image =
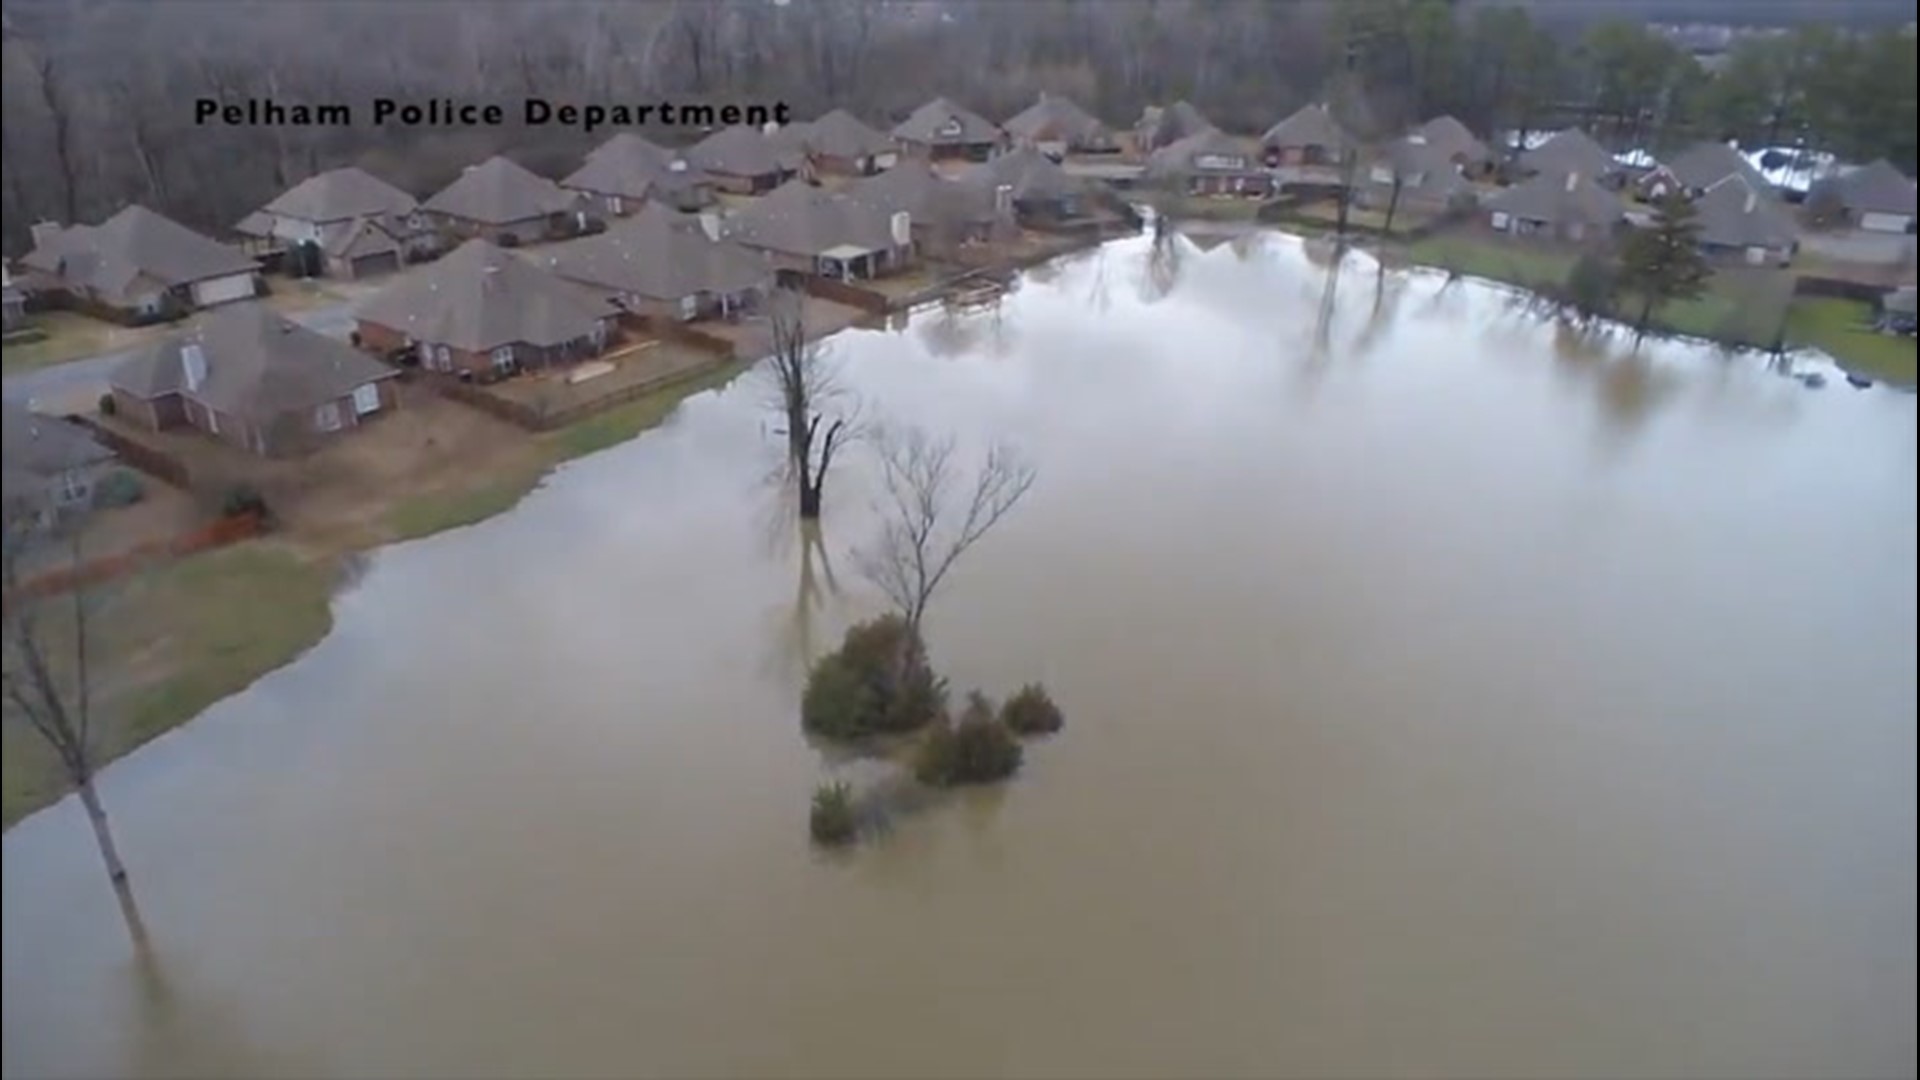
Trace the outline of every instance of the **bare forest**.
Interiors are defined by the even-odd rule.
[[[203,229],[222,229],[302,176],[354,162],[422,195],[484,156],[504,151],[535,170],[558,176],[604,136],[560,127],[451,129],[195,126],[195,99],[272,99],[283,104],[401,100],[511,101],[528,95],[581,103],[786,101],[803,118],[840,104],[885,124],[939,92],[997,119],[1020,109],[1042,90],[1070,95],[1114,124],[1129,123],[1146,104],[1187,97],[1224,128],[1256,133],[1349,75],[1381,129],[1444,110],[1481,129],[1593,119],[1624,137],[1795,134],[1857,156],[1868,150],[1913,167],[1913,46],[1910,32],[1882,29],[1857,39],[1827,20],[1780,67],[1759,54],[1739,70],[1743,82],[1718,89],[1683,52],[1651,36],[1642,22],[1603,24],[1608,5],[1535,3],[1504,6],[1460,0],[1047,0],[953,3],[876,0],[659,0],[655,2],[325,3],[282,0],[17,0],[6,7],[3,213],[6,251],[19,253],[36,219],[95,220],[135,200]],[[1884,25],[1887,5],[1876,0],[1821,3],[1828,16],[1846,7]],[[1805,4],[1749,0],[1758,16],[1804,17]],[[1836,62],[1846,85],[1784,85],[1795,77],[1832,84]],[[698,132],[653,131],[663,142],[684,141]]]

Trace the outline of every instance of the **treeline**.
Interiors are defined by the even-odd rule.
[[[6,7],[2,203],[6,250],[19,252],[35,219],[93,219],[138,200],[200,227],[222,228],[304,174],[354,161],[418,192],[437,188],[470,162],[502,150],[550,174],[571,168],[590,139],[563,129],[410,130],[195,127],[192,103],[201,96],[314,103],[387,97],[507,100],[526,95],[585,102],[786,100],[803,117],[840,104],[887,123],[939,92],[998,119],[1026,105],[1042,89],[1071,95],[1117,124],[1131,121],[1146,104],[1188,97],[1224,126],[1258,132],[1301,104],[1338,92],[1371,135],[1388,133],[1413,119],[1447,110],[1483,130],[1589,121],[1615,140],[1665,142],[1707,134],[1786,141],[1797,137],[1855,159],[1885,155],[1909,170],[1914,164],[1914,42],[1909,30],[1846,34],[1822,24],[1741,45],[1720,78],[1638,22],[1595,23],[1612,5],[1452,3],[1447,0],[1052,0],[953,4],[848,0],[688,0],[640,4],[529,0],[523,2],[346,4],[262,0],[15,0]]]

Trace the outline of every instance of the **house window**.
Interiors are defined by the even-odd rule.
[[[359,415],[365,415],[378,411],[381,406],[379,385],[373,383],[367,383],[356,388],[353,394],[353,402],[355,413]]]
[[[698,297],[694,295],[688,295],[681,298],[679,308],[680,318],[684,321],[695,319],[698,309]]]
[[[321,432],[333,432],[339,430],[343,425],[343,419],[337,402],[330,402],[316,408],[314,414],[314,427]]]
[[[496,373],[505,374],[512,371],[515,363],[513,346],[508,345],[495,348],[491,354],[491,366]]]
[[[436,369],[443,371],[450,371],[452,365],[450,348],[446,345],[442,344],[433,347]]]
[[[71,506],[85,501],[90,496],[91,486],[85,472],[69,469],[60,474],[55,492],[56,501],[63,506]]]
[[[1393,170],[1385,165],[1377,165],[1372,168],[1370,175],[1372,181],[1377,184],[1391,184],[1393,180]]]

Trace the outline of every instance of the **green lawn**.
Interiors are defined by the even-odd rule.
[[[1793,301],[1788,314],[1788,336],[1792,342],[1826,351],[1847,371],[1869,378],[1909,388],[1916,387],[1916,339],[1879,333],[1872,329],[1873,311],[1866,303],[1842,299],[1802,297]]]
[[[1421,239],[1410,246],[1408,255],[1415,262],[1451,271],[1529,288],[1563,284],[1577,258],[1572,252],[1520,243],[1508,243],[1462,234],[1439,233]]]
[[[134,335],[105,322],[70,312],[52,311],[30,316],[29,325],[46,335],[36,341],[5,344],[0,350],[0,371],[12,375],[95,354],[110,349],[117,330],[131,341]]]

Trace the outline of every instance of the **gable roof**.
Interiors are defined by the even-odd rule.
[[[184,393],[219,411],[255,421],[267,420],[285,411],[311,408],[344,397],[368,382],[395,376],[397,372],[340,340],[301,326],[261,302],[251,302],[225,307],[201,316],[191,328],[163,339],[124,361],[109,377],[109,385],[140,398],[151,399],[170,394]],[[205,361],[206,379],[198,388],[189,385],[183,351],[189,346],[198,346]]]
[[[757,200],[732,218],[728,235],[745,245],[810,258],[844,245],[870,251],[892,249],[891,212],[872,199],[834,193],[792,180]]]
[[[1766,179],[1737,149],[1725,143],[1708,141],[1695,144],[1662,163],[1666,171],[1679,184],[1689,189],[1706,190],[1730,176],[1738,176],[1758,190],[1768,187]]]
[[[760,129],[747,126],[732,126],[712,133],[686,150],[686,158],[695,167],[711,173],[748,177],[771,175],[798,169],[802,156],[797,146],[785,139],[777,140]]]
[[[1162,148],[1180,140],[1214,129],[1215,125],[1191,103],[1183,99],[1167,107],[1150,106],[1145,111],[1136,129],[1150,150]]]
[[[1438,149],[1450,158],[1464,162],[1483,162],[1492,160],[1492,152],[1466,125],[1451,115],[1440,115],[1430,119],[1410,133],[1410,138],[1417,138]]]
[[[1857,212],[1877,212],[1913,216],[1916,211],[1916,183],[1885,159],[1880,159],[1868,165],[1842,173],[1831,182],[1843,206]]]
[[[480,164],[469,167],[457,178],[422,204],[424,210],[491,225],[500,225],[569,212],[576,207],[575,197],[550,180],[537,175],[506,157],[497,155]]]
[[[1276,147],[1296,147],[1319,146],[1339,150],[1345,149],[1353,140],[1335,119],[1329,107],[1324,103],[1313,103],[1303,107],[1267,130],[1260,140],[1263,146]]]
[[[997,142],[1003,134],[999,128],[979,115],[956,104],[943,97],[938,97],[921,106],[894,128],[892,134],[895,138],[916,143],[949,145]]]
[[[293,186],[263,207],[267,213],[303,221],[319,223],[345,220],[366,215],[411,213],[418,206],[414,197],[357,167],[344,167],[313,175]]]
[[[1543,172],[1519,185],[1501,190],[1483,204],[1488,210],[1502,212],[1527,220],[1564,224],[1613,225],[1624,218],[1626,208],[1619,197],[1601,187],[1588,174]]]
[[[1067,174],[1061,166],[1039,150],[1023,146],[1003,154],[991,161],[972,165],[961,174],[962,181],[980,184],[992,190],[1002,185],[1010,186],[1012,198],[1023,201],[1064,198],[1082,193],[1086,188],[1082,182]]]
[[[127,298],[142,279],[162,288],[178,287],[213,278],[257,271],[257,262],[238,249],[221,244],[144,207],[132,204],[97,226],[79,225],[59,230],[21,260],[23,264],[110,297]]]
[[[1790,213],[1768,190],[1763,182],[1756,185],[1737,173],[1723,178],[1709,187],[1694,203],[1700,239],[1706,243],[1729,247],[1788,248],[1798,239],[1798,229]]]
[[[807,124],[802,137],[807,149],[813,153],[827,156],[851,159],[894,152],[895,146],[885,134],[867,124],[844,109],[836,108]]]
[[[1600,177],[1611,173],[1617,169],[1613,157],[1586,133],[1578,128],[1569,128],[1553,135],[1540,144],[1521,153],[1517,162],[1526,171],[1564,176],[1567,172],[1577,172],[1588,177]]]
[[[539,253],[538,264],[563,279],[612,294],[632,294],[669,302],[704,293],[730,293],[772,284],[773,271],[763,258],[730,241],[709,239],[696,218],[650,202],[632,217],[620,221],[601,234],[567,242]]]
[[[1034,141],[1048,141],[1057,140],[1076,144],[1104,139],[1109,133],[1105,124],[1067,97],[1042,93],[1035,103],[1006,121],[1002,128],[1009,134],[1020,139]]]
[[[856,181],[844,190],[848,197],[886,215],[901,211],[908,211],[914,224],[969,224],[992,223],[1003,216],[995,209],[993,186],[946,178],[924,161],[909,159],[882,173]]]
[[[559,182],[563,188],[635,199],[647,198],[656,192],[677,192],[710,182],[710,177],[687,161],[684,156],[659,146],[632,132],[620,132],[587,154],[582,167]]]
[[[393,282],[358,310],[356,318],[401,332],[416,340],[480,353],[507,344],[554,346],[586,337],[617,311],[606,299],[481,239],[470,240],[446,257]]]
[[[1240,172],[1263,171],[1256,148],[1250,140],[1232,136],[1213,128],[1208,128],[1160,148],[1150,156],[1146,166],[1146,174],[1156,177],[1186,176],[1211,172]],[[1225,169],[1208,169],[1199,167],[1196,163],[1199,159],[1210,156],[1242,159],[1238,166]]]
[[[111,459],[114,454],[84,429],[67,421],[37,413],[12,401],[0,401],[0,434],[7,473],[44,478],[51,478],[69,470]]]
[[[1384,165],[1401,180],[1403,194],[1413,193],[1432,198],[1449,198],[1455,194],[1467,190],[1470,186],[1461,174],[1452,154],[1445,147],[1430,141],[1419,141],[1419,135],[1408,135],[1388,145],[1375,161],[1375,167]],[[1368,181],[1373,184],[1371,168]]]

